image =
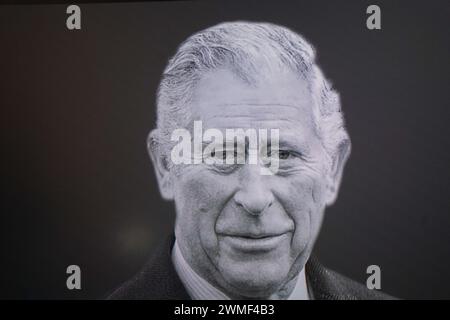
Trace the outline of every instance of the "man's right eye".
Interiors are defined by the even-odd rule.
[[[214,150],[210,153],[210,157],[213,158],[219,159],[225,161],[227,157],[227,150],[217,150],[219,151]],[[233,154],[234,159],[238,158],[236,157],[238,156],[236,151],[234,151]],[[232,152],[230,151],[229,151],[230,153]]]
[[[223,160],[227,159],[226,158],[226,152],[224,151],[219,151],[213,150],[210,155],[211,158],[215,158]]]

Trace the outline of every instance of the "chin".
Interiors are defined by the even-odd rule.
[[[222,269],[222,276],[232,291],[236,294],[240,296],[252,298],[266,298],[278,290],[284,283],[287,278],[289,270],[286,266],[279,263],[263,263],[254,261],[255,263],[235,264],[230,268]]]

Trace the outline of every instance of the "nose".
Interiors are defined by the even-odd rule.
[[[257,216],[261,214],[274,203],[274,197],[268,185],[269,176],[260,175],[260,168],[255,165],[244,165],[248,168],[243,169],[243,174],[241,178],[241,186],[234,196],[234,200],[238,207],[243,208],[249,215]]]

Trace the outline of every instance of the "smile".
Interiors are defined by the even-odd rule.
[[[276,249],[284,240],[288,239],[289,233],[282,233],[284,234],[270,235],[223,235],[222,240],[231,247],[236,250],[244,252],[261,252],[270,251]]]

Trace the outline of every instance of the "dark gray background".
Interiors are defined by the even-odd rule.
[[[424,1],[418,4],[405,1],[376,1],[382,8],[382,31],[368,31],[365,26],[367,1],[303,1],[281,2],[243,1],[227,3],[190,2],[82,5],[82,31],[68,31],[65,26],[65,5],[0,6],[1,112],[2,177],[0,294],[1,298],[99,298],[136,272],[159,240],[171,231],[174,216],[172,204],[160,200],[152,168],[146,153],[145,142],[147,133],[153,127],[155,93],[162,70],[179,43],[194,32],[220,22],[234,20],[269,21],[289,27],[305,36],[317,48],[319,63],[340,92],[353,147],[337,203],[329,209],[315,251],[324,264],[365,284],[367,265],[378,264],[382,271],[382,290],[403,298],[450,298],[450,191],[449,67],[448,17],[450,13],[448,1]],[[82,267],[82,291],[68,291],[65,286],[65,269],[70,263]]]

